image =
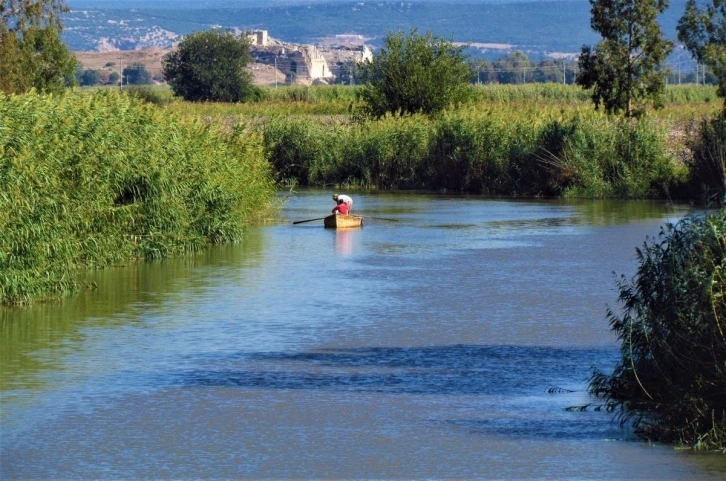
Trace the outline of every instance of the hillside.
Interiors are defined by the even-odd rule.
[[[514,50],[524,51],[531,59],[577,54],[583,44],[595,44],[600,38],[590,29],[590,6],[588,0],[468,0],[455,2],[444,0],[353,2],[342,0],[174,0],[69,0],[72,12],[65,16],[64,41],[75,51],[99,51],[134,50],[157,48],[168,49],[189,33],[214,27],[228,28],[237,32],[254,29],[263,29],[284,42],[312,45],[335,42],[345,35],[358,35],[373,47],[380,46],[387,33],[414,27],[460,42],[472,42],[469,55],[494,59]],[[661,25],[667,37],[675,41],[677,21],[684,11],[685,0],[673,0],[670,7],[661,17]],[[690,68],[690,55],[680,50],[669,60],[674,68]]]
[[[161,60],[164,55],[171,51],[171,49],[150,48],[152,49],[118,51],[96,52],[92,51],[72,52],[81,63],[83,69],[98,70],[108,75],[113,71],[120,72],[126,67],[134,63],[142,63],[158,83],[163,77]],[[253,74],[255,85],[274,85],[276,80],[282,82],[286,75],[278,70],[276,76],[274,67],[257,63],[253,63],[250,68]]]
[[[517,2],[387,2],[336,2],[286,6],[258,6],[256,2],[228,2],[221,0],[192,3],[179,1],[174,7],[167,2],[131,2],[120,0],[116,2],[101,1],[69,2],[73,10],[65,19],[64,39],[74,51],[123,49],[128,50],[156,47],[167,48],[186,34],[216,26],[237,30],[266,29],[273,36],[288,42],[315,44],[322,38],[343,34],[357,34],[367,37],[374,46],[391,30],[407,30],[415,26],[458,41],[488,44],[506,44],[535,56],[553,52],[577,52],[583,43],[591,43],[597,40],[589,25],[589,3],[584,0],[561,0]],[[93,4],[97,7],[81,9]],[[135,8],[122,8],[133,4]],[[492,52],[496,57],[502,52]]]

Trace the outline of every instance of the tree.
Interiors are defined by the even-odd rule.
[[[563,76],[563,65],[560,61],[559,65],[555,60],[544,59],[539,61],[533,72],[532,78],[534,82],[545,83],[564,83]]]
[[[527,79],[527,72],[532,69],[532,63],[525,53],[519,51],[509,53],[504,57],[499,59],[494,62],[494,67],[497,72],[498,82],[504,84],[519,84],[526,83]],[[532,80],[531,75],[529,80]]]
[[[470,72],[470,82],[476,84],[484,84],[496,82],[496,75],[493,67],[491,63],[484,59],[472,59],[468,61]]]
[[[366,82],[361,95],[369,114],[379,117],[387,113],[414,113],[419,112],[427,114],[439,111],[454,103],[465,100],[469,92],[470,70],[463,53],[463,47],[455,47],[451,42],[435,37],[429,32],[421,36],[414,27],[407,36],[401,32],[388,34],[381,49],[375,54],[373,60],[366,61],[362,68],[362,80]]]
[[[147,70],[145,64],[136,62],[123,69],[122,76],[123,74],[123,83],[127,85],[139,85],[152,83],[152,74]]]
[[[237,36],[228,30],[213,29],[194,33],[183,39],[176,50],[162,57],[163,74],[170,85],[175,95],[190,101],[208,101],[237,102],[245,100],[256,92],[252,82],[252,74],[245,68],[252,59],[250,52],[250,41],[246,35]]]
[[[35,88],[41,91],[59,91],[74,82],[74,73],[79,63],[60,39],[62,29],[61,14],[69,10],[64,0],[1,0],[0,5],[0,63],[0,90],[11,93],[21,93]]]
[[[668,0],[591,0],[591,26],[604,39],[593,48],[583,45],[578,63],[579,69],[576,82],[586,89],[593,88],[592,99],[597,110],[602,103],[607,114],[624,113],[627,118],[642,113],[642,105],[650,101],[656,108],[662,105],[661,98],[665,88],[666,70],[657,70],[672,50],[674,44],[664,38],[656,17],[668,7]]]
[[[716,78],[718,86],[717,94],[725,99],[723,109],[726,114],[726,0],[712,0],[711,4],[699,9],[696,5],[695,0],[689,0],[686,5],[684,14],[680,19],[677,26],[678,38],[698,61],[709,66]]]
[[[79,70],[77,77],[79,85],[84,86],[92,86],[101,83],[101,73],[97,70],[87,69],[82,71]]]

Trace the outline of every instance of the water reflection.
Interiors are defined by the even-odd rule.
[[[336,253],[339,255],[337,256],[346,257],[350,256],[353,252],[353,241],[352,237],[358,233],[349,229],[340,229],[335,231],[335,241]]]
[[[246,236],[245,243],[212,248],[191,256],[157,262],[145,262],[101,270],[89,271],[80,276],[89,284],[96,284],[96,288],[83,291],[77,296],[34,306],[17,308],[0,307],[0,402],[7,399],[3,392],[20,389],[39,388],[49,380],[38,374],[45,370],[60,369],[63,356],[82,349],[87,338],[86,328],[123,328],[143,323],[145,318],[166,310],[165,305],[179,296],[197,296],[220,278],[236,276],[240,267],[256,268],[261,264],[265,240],[265,229],[254,229]]]

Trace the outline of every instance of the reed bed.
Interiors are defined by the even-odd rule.
[[[632,422],[639,434],[650,439],[681,444],[698,449],[726,451],[726,306],[726,209],[714,214],[686,218],[675,225],[669,224],[663,228],[659,239],[649,239],[638,252],[639,264],[636,276],[631,280],[622,277],[619,286],[622,313],[609,312],[610,324],[621,342],[621,359],[611,374],[594,371],[590,384],[590,392],[605,399],[605,408],[618,413],[621,423]]]
[[[210,117],[214,118],[227,117],[280,117],[306,115],[348,115],[356,109],[355,105],[341,101],[317,102],[295,101],[290,102],[276,101],[263,101],[237,104],[212,102],[206,103],[190,103],[176,100],[168,105],[167,110],[177,115],[188,117]]]
[[[273,117],[303,115],[338,115],[361,116],[360,86],[280,86],[279,88],[261,87],[259,97],[250,102],[234,104],[216,103],[189,103],[177,100],[169,104],[169,111],[186,116],[231,117]],[[494,84],[472,86],[471,103],[465,108],[499,108],[516,110],[533,107],[546,110],[581,110],[588,111],[593,109],[590,93],[575,85],[546,83],[542,84],[510,85]],[[686,120],[694,116],[710,115],[720,107],[720,101],[715,94],[716,88],[711,86],[681,85],[666,87],[663,109],[649,112],[657,118],[674,117]],[[160,98],[165,98],[163,91],[155,91]]]
[[[629,122],[594,113],[552,111],[545,113],[537,109],[513,111],[506,109],[460,109],[432,118],[422,116],[386,117],[377,121],[342,123],[314,122],[309,119],[268,119],[259,125],[264,137],[265,149],[281,182],[308,185],[344,184],[370,187],[439,189],[500,195],[640,198],[661,197],[672,184],[682,181],[686,168],[676,165],[666,147],[666,129],[656,121]]]
[[[689,136],[687,142],[691,155],[685,158],[691,174],[691,190],[699,192],[707,204],[726,206],[726,113],[710,118],[702,119],[698,125],[696,133]]]
[[[0,304],[15,304],[67,294],[77,289],[83,281],[76,277],[79,268],[101,268],[137,259],[158,259],[201,249],[208,245],[240,240],[247,224],[268,213],[274,189],[269,167],[262,152],[262,137],[256,132],[237,127],[230,132],[198,121],[179,119],[165,111],[118,92],[109,90],[89,93],[72,92],[57,96],[34,94],[0,97]]]

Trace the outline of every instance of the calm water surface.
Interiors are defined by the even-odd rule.
[[[594,402],[584,392],[591,366],[610,370],[617,358],[617,344],[605,320],[606,307],[617,308],[616,274],[634,274],[636,249],[664,223],[682,218],[687,208],[641,203],[504,201],[419,194],[356,194],[354,210],[367,216],[363,229],[341,232],[322,229],[322,221],[292,225],[292,221],[319,217],[332,207],[329,191],[305,191],[289,197],[282,212],[284,223],[252,229],[245,244],[212,249],[192,258],[111,269],[88,276],[100,287],[57,304],[2,311],[0,394],[0,479],[458,478],[501,479],[725,479],[726,461],[723,456],[699,455],[638,441],[612,423],[610,414],[595,411],[573,412],[566,407]],[[398,223],[370,218],[396,218]],[[553,385],[564,392],[547,393]]]

